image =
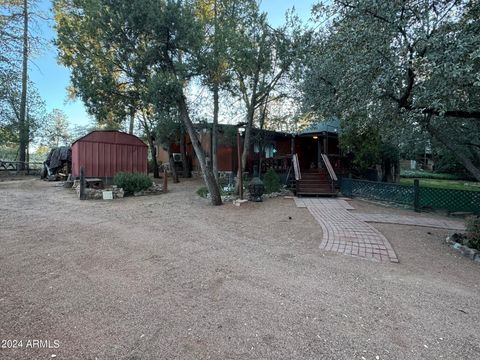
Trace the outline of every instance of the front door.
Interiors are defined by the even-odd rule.
[[[318,163],[320,159],[319,153],[321,153],[321,145],[319,140],[312,137],[301,137],[297,140],[298,142],[297,152],[299,157],[300,166],[302,170],[306,170],[311,169],[318,168]]]

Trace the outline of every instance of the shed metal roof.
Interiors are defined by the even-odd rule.
[[[95,130],[82,137],[81,137],[73,142],[72,145],[78,142],[88,141],[89,142],[109,143],[113,143],[121,145],[128,145],[143,146],[148,147],[141,139],[134,135],[123,132],[116,130]]]

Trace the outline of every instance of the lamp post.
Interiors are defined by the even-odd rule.
[[[240,200],[243,200],[243,171],[242,167],[241,150],[241,132],[242,134],[245,129],[242,127],[246,124],[244,123],[240,123],[236,126],[238,127],[237,136],[237,153],[239,170],[238,172],[239,192]]]
[[[238,164],[239,168],[238,173],[239,180],[238,178],[239,184],[239,195],[241,200],[243,200],[243,182],[242,165],[241,161],[240,136],[240,129],[238,129],[237,134],[237,148]]]

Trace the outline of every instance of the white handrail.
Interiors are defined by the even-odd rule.
[[[335,173],[327,155],[325,154],[321,154],[323,161],[327,169],[331,179],[335,181],[338,181],[338,179]]]
[[[293,154],[292,160],[293,162],[294,171],[295,175],[295,179],[298,181],[299,180],[301,180],[301,173],[298,159],[298,155],[297,154]]]

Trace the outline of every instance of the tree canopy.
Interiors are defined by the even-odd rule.
[[[138,107],[143,114],[150,114],[151,110],[168,111],[176,105],[179,116],[190,136],[214,204],[221,204],[219,188],[211,170],[207,166],[205,153],[201,146],[191,120],[187,101],[184,90],[188,83],[197,73],[196,60],[205,39],[205,33],[201,22],[195,12],[195,1],[178,1],[168,0],[162,1],[57,0],[55,4],[58,39],[61,61],[72,69],[72,83],[92,113],[99,117],[104,117],[108,112],[115,111],[114,117],[122,118],[122,111],[128,107]],[[148,132],[152,130],[153,126],[146,130],[149,139],[153,139]]]
[[[390,140],[397,138],[403,129],[420,129],[451,151],[473,176],[480,180],[480,149],[478,141],[480,113],[480,21],[480,5],[478,1],[455,0],[427,1],[333,0],[330,5],[318,4],[313,10],[319,21],[327,22],[327,26],[316,34],[316,44],[311,51],[303,84],[304,104],[307,111],[313,111],[322,116],[339,115],[345,124],[356,122],[358,126],[377,127],[381,130],[381,136]]]

